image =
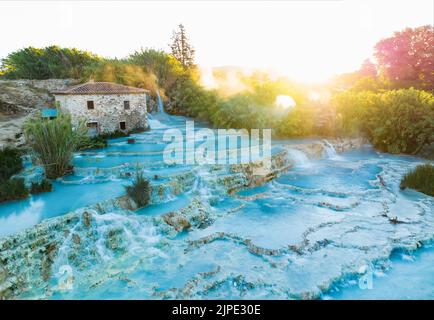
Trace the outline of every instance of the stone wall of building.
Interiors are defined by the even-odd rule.
[[[98,122],[99,133],[106,133],[120,130],[120,122],[125,122],[126,126],[126,131],[130,131],[136,129],[146,129],[149,127],[147,119],[146,102],[146,94],[96,94],[94,95],[55,95],[56,102],[60,103],[60,108],[66,110],[71,114],[74,126],[81,119],[85,119],[86,123],[93,122]],[[94,101],[94,110],[89,110],[87,106],[87,101]],[[124,101],[129,101],[130,109],[124,109]]]

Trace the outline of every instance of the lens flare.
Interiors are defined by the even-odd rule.
[[[276,106],[282,109],[287,110],[294,108],[296,106],[296,102],[295,101],[291,96],[287,95],[278,95],[275,102]]]

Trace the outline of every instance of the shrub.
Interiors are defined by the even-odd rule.
[[[107,147],[107,139],[101,136],[95,136],[93,137],[87,137],[83,139],[83,140],[77,148],[77,150],[78,150],[99,149]]]
[[[50,181],[45,179],[38,183],[33,183],[32,181],[30,192],[32,194],[36,194],[46,192],[51,192],[52,190],[52,185]]]
[[[129,136],[129,133],[123,131],[118,130],[111,132],[107,133],[103,133],[98,136],[99,137],[105,139],[112,139],[125,137]]]
[[[36,157],[44,167],[47,178],[54,179],[62,176],[71,171],[71,161],[73,153],[86,137],[87,129],[84,122],[79,122],[77,126],[73,128],[70,115],[62,112],[58,112],[58,117],[51,120],[39,118],[30,119],[24,126],[24,132],[28,143],[36,155]]]
[[[24,183],[24,179],[22,178],[16,178],[18,179],[13,179],[2,181],[0,184],[0,202],[8,201],[11,200],[24,199],[28,197],[28,190],[26,187]]]
[[[136,128],[126,132],[118,130],[113,132],[100,134],[101,135],[90,137],[85,137],[77,148],[78,151],[92,149],[99,149],[104,148],[108,146],[107,139],[112,139],[126,137],[133,133],[139,133],[143,132],[147,130],[146,128]]]
[[[21,157],[21,153],[19,149],[8,147],[6,147],[0,150],[0,181],[6,180],[23,169],[22,161]]]
[[[344,132],[350,135],[360,133],[364,134],[372,143],[375,147],[383,151],[394,153],[401,153],[416,154],[425,146],[434,142],[434,94],[427,92],[410,88],[406,89],[387,91],[378,93],[368,92],[355,92],[350,90],[335,96],[334,103],[339,114]]]
[[[150,199],[150,184],[148,180],[143,177],[143,173],[136,169],[136,176],[131,186],[126,186],[126,191],[128,196],[136,203],[139,208],[145,206],[149,203]]]
[[[92,53],[72,48],[63,48],[56,46],[51,46],[44,48],[27,47],[11,53],[3,60],[0,69],[4,73],[4,77],[11,79],[39,79],[62,78],[78,78],[82,76],[85,68],[101,60],[102,59]]]
[[[420,165],[406,174],[404,176],[401,181],[400,186],[401,189],[410,188],[434,197],[434,166],[429,164],[423,164],[425,165]]]
[[[272,127],[273,121],[272,113],[271,109],[265,105],[260,104],[253,98],[251,96],[239,94],[219,102],[217,111],[211,115],[212,122],[216,127],[231,128],[239,129],[240,128],[250,129],[255,128],[268,128]]]
[[[312,135],[313,131],[314,123],[313,113],[312,109],[304,106],[297,106],[284,116],[283,116],[281,120],[277,122],[276,128],[276,132],[278,136],[283,137],[302,137]]]
[[[149,131],[149,127],[145,128],[147,127],[139,127],[132,129],[127,133],[129,134],[142,133],[148,131]]]

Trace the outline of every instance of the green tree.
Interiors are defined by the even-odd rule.
[[[162,51],[151,49],[142,49],[135,52],[128,57],[128,61],[142,68],[146,73],[155,75],[157,82],[159,88],[166,90],[174,84],[177,79],[185,74],[182,64],[173,56]]]
[[[199,118],[203,120],[210,121],[211,119],[211,115],[215,112],[218,99],[218,97],[216,93],[212,91],[206,90],[191,78],[187,76],[183,76],[178,78],[175,82],[169,89],[167,93],[169,97],[169,102],[172,113],[177,113]]]
[[[154,74],[146,72],[142,67],[133,63],[128,60],[123,60],[114,59],[110,60],[104,60],[88,67],[82,78],[83,82],[90,78],[96,81],[111,82],[118,83],[130,86],[154,90],[158,87],[157,80]]]
[[[181,23],[178,27],[178,30],[173,31],[172,39],[171,37],[172,42],[170,46],[172,54],[183,66],[186,69],[194,67],[194,58],[195,52],[194,48],[190,44],[186,32],[185,28]]]
[[[6,58],[2,60],[1,69],[3,77],[11,79],[38,79],[61,78],[81,78],[86,67],[102,59],[97,56],[87,51],[82,51],[72,48],[62,48],[58,46],[50,46],[45,48],[39,48],[29,47],[10,53]]]

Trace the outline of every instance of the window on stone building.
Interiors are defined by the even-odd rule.
[[[124,108],[125,110],[130,109],[130,101],[126,100],[125,102],[124,100]]]
[[[93,110],[94,108],[94,101],[87,101],[87,107],[89,110]]]
[[[123,121],[119,123],[120,129],[121,130],[126,130],[126,123],[127,122]]]

